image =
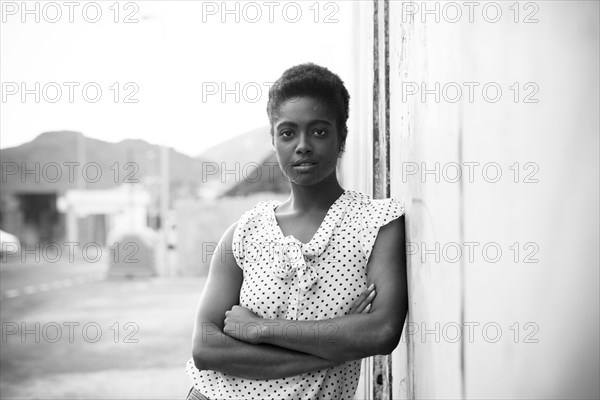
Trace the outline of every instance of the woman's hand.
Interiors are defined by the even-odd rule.
[[[251,344],[258,344],[262,343],[263,327],[262,322],[264,322],[263,318],[246,308],[238,305],[234,305],[231,310],[225,312],[225,316],[223,332],[229,336],[244,342]],[[377,294],[373,283],[354,301],[347,315],[366,313],[370,311],[372,302]]]
[[[262,326],[261,323],[263,319],[259,316],[243,306],[234,305],[231,310],[225,312],[225,316],[223,332],[229,336],[244,342],[251,344],[257,344],[261,343]]]
[[[368,313],[371,308],[371,304],[376,295],[375,287],[373,283],[364,291],[352,305],[347,315],[353,314]]]

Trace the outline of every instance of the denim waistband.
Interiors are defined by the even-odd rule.
[[[204,396],[201,392],[194,387],[192,386],[186,398],[186,400],[211,400],[207,398],[209,397]]]

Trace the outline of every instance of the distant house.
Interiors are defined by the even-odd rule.
[[[148,207],[151,201],[150,193],[141,185],[131,184],[126,184],[115,188],[94,190],[69,190],[62,196],[58,198],[58,210],[66,215],[66,239],[70,242],[77,242],[84,235],[101,246],[111,245],[113,241],[108,235],[116,235],[122,232],[140,232],[147,229],[148,219]],[[87,232],[79,233],[79,218],[92,218]]]
[[[123,185],[131,186],[136,184],[148,191],[150,199],[147,205],[147,225],[154,228],[160,227],[159,212],[160,175],[159,146],[137,139],[128,139],[115,143],[89,138],[78,132],[60,131],[43,133],[30,142],[15,147],[0,150],[2,162],[2,179],[0,197],[0,229],[15,235],[22,241],[29,244],[67,241],[74,239],[74,232],[80,242],[103,242],[113,220],[104,213],[69,211],[58,204],[60,199],[82,199],[67,204],[76,204],[76,210],[83,210],[85,203],[94,204],[105,195],[118,197],[115,190]],[[217,198],[224,196],[246,196],[252,193],[263,192],[288,193],[289,186],[277,165],[269,134],[268,127],[262,127],[230,139],[208,150],[197,157],[191,157],[169,148],[169,162],[168,171],[171,206],[176,199]]]
[[[58,200],[69,192],[77,193],[112,190],[126,184],[137,184],[145,187],[150,192],[150,201],[147,207],[149,226],[158,225],[159,147],[141,140],[126,140],[116,143],[111,143],[86,137],[76,131],[44,132],[32,141],[19,146],[0,150],[2,162],[2,179],[0,197],[0,229],[15,235],[23,242],[32,244],[65,241],[68,237],[73,238],[71,232],[77,232],[79,241],[102,241],[107,229],[102,214],[88,213],[84,215],[77,213],[76,221],[67,221],[67,215],[58,208]],[[188,193],[195,193],[200,183],[202,160],[182,154],[170,149],[169,156],[169,171],[171,198]],[[86,201],[93,201],[93,197],[88,197]]]

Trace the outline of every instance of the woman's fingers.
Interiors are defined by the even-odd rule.
[[[367,313],[369,312],[372,306],[372,302],[376,295],[376,291],[374,288],[369,295],[365,298],[361,304],[357,309],[358,314],[359,313],[363,313],[361,312]]]
[[[362,303],[366,297],[369,293],[369,289],[363,291],[359,296],[353,303],[349,311],[350,314],[356,313],[358,308]]]
[[[367,308],[373,300],[376,294],[374,284],[371,284],[355,301],[352,305],[349,314],[355,314],[360,313],[364,311],[368,312],[370,310],[370,306],[368,310]]]

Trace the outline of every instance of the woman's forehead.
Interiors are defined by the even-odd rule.
[[[335,118],[335,114],[330,106],[324,101],[318,98],[302,96],[303,97],[296,97],[285,100],[278,107],[277,119],[280,119],[285,116],[288,117],[294,117],[298,118],[302,117],[306,117],[312,114],[318,115],[322,118],[328,118],[333,119]]]

